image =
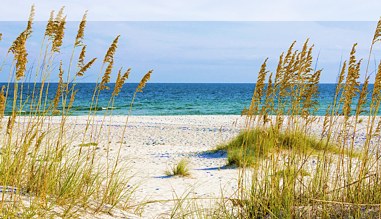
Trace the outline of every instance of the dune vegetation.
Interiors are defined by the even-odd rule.
[[[233,196],[208,199],[215,202],[212,208],[203,208],[196,198],[183,197],[170,200],[176,204],[169,217],[176,218],[342,218],[368,218],[381,216],[381,172],[380,149],[381,121],[378,115],[381,101],[381,60],[374,72],[370,72],[370,58],[365,65],[356,56],[356,43],[352,48],[348,60],[341,64],[334,98],[323,117],[316,116],[318,87],[322,70],[314,68],[313,48],[307,39],[299,51],[295,49],[296,42],[292,43],[288,50],[280,55],[277,68],[272,72],[267,69],[267,58],[260,68],[250,107],[244,111],[246,127],[236,138],[217,149],[227,151],[227,164],[238,166],[238,188]],[[76,80],[86,75],[98,59],[87,57],[84,39],[86,23],[86,13],[79,25],[69,64],[58,60],[63,43],[66,21],[63,8],[56,13],[52,12],[47,24],[36,65],[28,65],[29,58],[26,45],[33,31],[34,6],[32,8],[25,30],[15,39],[0,67],[0,73],[7,74],[3,70],[5,63],[11,62],[8,84],[0,90],[0,172],[1,216],[5,218],[55,217],[74,218],[84,214],[111,214],[112,208],[129,209],[131,197],[136,187],[127,185],[131,177],[125,175],[127,167],[122,165],[121,150],[126,132],[128,117],[125,122],[116,157],[110,158],[108,149],[104,162],[96,162],[100,159],[97,149],[102,135],[109,141],[112,137],[107,126],[114,102],[127,80],[132,69],[118,69],[115,86],[109,86],[111,75],[114,70],[114,59],[120,36],[115,37],[102,60],[97,83],[94,87],[87,122],[81,136],[70,133],[68,121],[73,104],[76,98]],[[100,94],[108,89],[113,89],[101,123],[95,121]],[[190,176],[187,160],[182,160],[167,172],[168,176]],[[136,89],[129,104],[131,112],[136,95],[142,92],[152,73],[151,69],[144,75]],[[376,29],[369,53],[371,58],[373,48],[381,39],[381,19]],[[51,76],[58,76],[59,82],[56,90],[51,90]],[[23,96],[23,89],[32,89],[30,96]],[[315,126],[319,119],[323,125],[318,133]],[[364,137],[356,135],[360,129],[367,133]],[[365,79],[360,79],[360,71],[365,71]],[[11,113],[6,114],[6,107],[11,107]],[[54,97],[50,98],[49,93],[54,92]],[[53,125],[56,118],[60,121]]]
[[[328,153],[341,154],[341,148],[331,143],[327,143],[313,136],[310,136],[302,132],[287,132],[283,133],[278,130],[260,128],[256,127],[256,128],[245,131],[225,145],[218,146],[216,150],[226,150],[228,154],[228,165],[245,166],[250,166],[255,165],[255,163],[263,158],[269,157],[271,153],[287,153],[289,150],[295,153],[317,155],[324,153],[322,152]],[[354,151],[350,152],[345,151],[348,155],[355,156],[360,156],[358,152]],[[241,145],[245,145],[244,149]]]
[[[347,60],[341,64],[334,97],[326,111],[326,115],[321,117],[313,115],[318,106],[317,99],[319,81],[322,70],[316,68],[313,57],[313,48],[307,40],[300,49],[295,49],[296,42],[292,43],[288,50],[280,55],[278,65],[274,72],[267,69],[267,58],[260,68],[250,107],[243,110],[242,115],[246,117],[246,127],[236,138],[225,144],[218,146],[216,150],[223,150],[227,152],[228,164],[240,167],[237,193],[230,197],[223,197],[216,201],[216,207],[206,210],[198,205],[181,202],[186,208],[177,208],[176,216],[187,218],[195,217],[210,218],[378,218],[381,214],[381,180],[380,141],[381,121],[378,116],[381,99],[381,60],[373,73],[369,71],[370,60],[365,65],[356,56],[356,44],[354,44]],[[373,48],[381,39],[381,19],[377,25],[369,53],[371,58]],[[365,130],[365,136],[357,135],[360,130]],[[364,79],[359,78],[362,71],[366,72]],[[323,123],[322,127],[315,126]],[[371,86],[370,81],[375,81]]]
[[[109,88],[111,74],[114,70],[114,56],[117,51],[119,36],[114,39],[104,56],[96,85],[93,90],[93,95],[86,125],[81,137],[69,132],[67,120],[76,97],[76,79],[83,77],[98,59],[87,57],[84,39],[86,24],[86,12],[79,26],[75,40],[72,44],[72,52],[70,62],[66,63],[58,60],[65,34],[66,18],[63,7],[57,13],[51,12],[40,48],[39,57],[29,57],[27,50],[28,40],[33,33],[34,6],[33,6],[25,29],[14,41],[0,67],[0,74],[8,74],[2,70],[6,62],[11,62],[8,85],[1,87],[0,100],[1,140],[0,167],[0,198],[1,218],[60,217],[76,217],[87,212],[94,213],[110,212],[114,207],[125,209],[129,207],[129,200],[134,188],[126,186],[130,178],[125,173],[121,174],[120,145],[117,157],[112,161],[107,157],[107,163],[95,162],[98,158],[96,147],[98,143],[100,134],[110,139],[110,134],[105,127],[108,121],[103,116],[102,124],[94,128],[93,124],[100,93]],[[110,108],[129,76],[131,69],[124,70],[120,67],[109,101]],[[134,97],[142,91],[150,77],[152,71],[148,71],[136,89]],[[52,76],[60,78],[56,90],[49,89],[51,85],[50,80]],[[75,139],[81,139],[80,147],[73,148]],[[59,123],[54,126],[51,122],[53,118],[59,118]],[[29,89],[30,96],[23,96],[23,89]],[[38,64],[32,65],[27,62],[31,59],[36,59]],[[11,106],[11,112],[4,116],[7,106]],[[107,111],[106,115],[111,115],[113,111]],[[48,93],[55,93],[52,99]],[[130,104],[132,108],[134,98]]]
[[[172,166],[169,170],[165,171],[165,174],[168,176],[178,176],[183,177],[190,176],[189,163],[186,159],[181,159],[178,163]]]

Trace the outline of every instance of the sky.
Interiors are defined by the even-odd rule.
[[[341,60],[347,59],[353,43],[358,43],[358,57],[367,61],[369,49],[378,17],[376,7],[381,8],[381,3],[370,0],[367,8],[365,3],[355,7],[346,7],[352,1],[336,1],[327,7],[328,2],[322,1],[318,4],[312,0],[310,6],[300,1],[273,1],[279,3],[272,6],[254,1],[231,1],[220,0],[218,5],[215,1],[194,1],[190,4],[183,1],[160,0],[144,1],[108,1],[108,6],[103,2],[97,0],[90,4],[85,1],[43,1],[33,2],[36,6],[36,20],[32,37],[28,42],[29,66],[36,65],[42,37],[50,10],[65,6],[69,21],[67,25],[64,43],[61,53],[56,57],[56,66],[61,59],[67,64],[71,54],[79,20],[85,10],[89,10],[89,20],[85,33],[85,40],[88,50],[87,61],[96,56],[101,60],[110,44],[117,35],[121,35],[115,61],[115,70],[111,76],[114,81],[118,67],[132,68],[130,81],[137,82],[149,69],[154,69],[151,82],[168,83],[255,83],[260,64],[269,57],[269,71],[275,71],[279,55],[286,50],[293,41],[297,41],[296,48],[300,49],[305,40],[309,38],[314,47],[315,62],[318,69],[323,69],[321,83],[335,83]],[[3,33],[3,39],[0,43],[0,62],[4,59],[7,50],[11,43],[25,27],[31,2],[26,1],[16,10],[9,0],[5,0],[4,4],[9,6],[0,8],[0,33]],[[99,62],[79,82],[96,82],[100,67]],[[371,73],[375,68],[375,60],[381,59],[381,44],[376,44],[371,61]],[[8,73],[0,75],[0,81],[7,81]],[[10,63],[8,60],[2,72],[8,72]],[[51,81],[57,81],[57,75],[52,74]],[[253,6],[253,2],[259,3]]]
[[[50,10],[57,9],[62,6],[66,6],[69,20],[80,20],[84,11],[89,9],[89,20],[100,21],[214,21],[370,21],[377,20],[380,16],[381,1],[377,0],[265,0],[157,0],[58,0],[2,0],[0,10],[0,20],[6,21],[22,20],[32,4],[36,5],[37,9],[36,20],[46,20]]]

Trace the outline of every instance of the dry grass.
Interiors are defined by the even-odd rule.
[[[381,61],[373,76],[368,74],[369,59],[364,79],[360,80],[362,60],[357,60],[355,43],[349,55],[349,60],[344,62],[339,73],[335,95],[330,106],[326,110],[326,114],[322,122],[321,133],[316,133],[315,125],[320,124],[314,114],[318,108],[317,98],[321,70],[313,69],[312,46],[308,46],[308,39],[299,50],[293,49],[297,43],[293,42],[289,49],[280,56],[278,65],[274,74],[267,69],[267,58],[260,68],[250,107],[241,113],[246,116],[246,128],[239,136],[220,148],[227,150],[229,163],[239,166],[238,189],[232,197],[223,197],[216,201],[217,207],[207,212],[197,207],[182,209],[174,214],[186,217],[217,218],[368,218],[381,217],[381,207],[381,153],[379,145],[381,125],[378,117],[380,104],[381,80]],[[380,21],[377,26],[368,57],[371,57],[373,47],[380,39]],[[360,124],[366,139],[358,141],[357,135],[360,130]],[[362,112],[366,103],[369,103],[369,113]],[[375,82],[372,90],[367,86],[373,78]],[[356,148],[361,148],[359,152]]]
[[[369,60],[366,68],[364,80],[360,80],[362,62],[356,58],[356,43],[352,48],[348,60],[341,66],[334,98],[326,112],[321,133],[312,133],[312,128],[316,123],[318,85],[322,71],[313,67],[313,48],[307,40],[299,50],[295,50],[296,42],[292,43],[288,50],[280,55],[278,65],[274,72],[267,69],[267,58],[260,68],[250,107],[245,110],[246,128],[238,137],[224,147],[228,152],[228,163],[239,165],[238,188],[233,197],[221,197],[215,209],[205,210],[192,203],[186,208],[181,207],[187,197],[180,199],[172,215],[176,217],[178,208],[182,217],[213,218],[327,218],[350,217],[356,218],[381,217],[381,153],[378,143],[381,130],[381,123],[377,118],[381,101],[381,61],[373,76],[368,74]],[[0,91],[0,119],[4,117],[6,104],[12,109],[1,127],[0,181],[1,195],[1,216],[5,218],[24,217],[79,217],[82,211],[100,212],[109,211],[113,208],[127,208],[133,189],[126,186],[129,180],[121,170],[120,154],[122,143],[117,151],[115,159],[111,160],[108,149],[110,145],[106,145],[106,164],[96,163],[98,154],[95,146],[99,144],[99,136],[110,132],[105,127],[106,115],[112,115],[112,111],[106,111],[101,125],[93,126],[100,94],[107,86],[114,68],[114,58],[120,36],[116,37],[105,54],[94,90],[87,124],[77,151],[70,150],[74,141],[66,122],[76,95],[76,77],[83,77],[96,61],[95,57],[86,63],[86,46],[84,42],[86,22],[86,13],[79,25],[70,62],[55,69],[65,34],[66,19],[63,8],[56,15],[52,12],[46,28],[37,63],[33,69],[28,64],[27,42],[33,31],[34,6],[32,8],[26,28],[14,41],[8,51],[11,63],[9,84]],[[110,97],[108,108],[112,108],[115,100],[129,76],[130,68],[123,75],[120,67],[115,89]],[[184,176],[190,175],[187,160],[182,160],[166,174]],[[48,98],[49,79],[53,74],[58,74],[60,81],[53,100]],[[147,72],[137,87],[130,105],[130,113],[137,93],[142,92],[153,70]],[[22,96],[26,75],[34,80],[32,92],[28,97]],[[380,41],[380,21],[375,32],[369,54],[371,58],[373,46]],[[356,136],[359,131],[359,123],[365,124],[365,140],[357,143]],[[53,127],[50,122],[53,115],[60,115],[60,125]],[[29,113],[22,117],[18,116],[28,101]],[[370,101],[368,114],[361,118],[366,101]],[[373,90],[369,91],[368,86],[371,79],[375,80]],[[120,142],[124,141],[128,118]],[[72,64],[78,55],[77,65]],[[363,150],[357,151],[356,146]],[[107,140],[111,138],[108,133]],[[247,176],[248,169],[251,174]]]
[[[59,60],[59,68],[57,64],[65,34],[66,18],[63,7],[56,14],[52,11],[46,28],[39,57],[28,57],[27,44],[33,29],[34,6],[32,8],[28,23],[25,29],[15,40],[8,51],[8,57],[13,60],[4,60],[12,63],[8,85],[2,88],[0,94],[0,118],[4,118],[5,106],[9,106],[12,110],[6,117],[7,123],[2,122],[0,128],[1,137],[0,172],[0,187],[2,188],[0,204],[2,218],[24,217],[78,217],[85,212],[97,213],[104,211],[108,212],[117,207],[124,209],[128,208],[131,195],[135,188],[127,186],[130,179],[121,169],[127,169],[120,160],[120,152],[112,162],[107,152],[106,163],[95,162],[99,157],[95,146],[100,145],[99,134],[110,135],[108,131],[102,131],[105,121],[105,116],[101,125],[94,128],[93,124],[99,95],[102,90],[107,88],[113,68],[113,60],[117,47],[119,36],[115,39],[106,53],[103,63],[108,65],[101,81],[97,81],[97,85],[94,89],[94,95],[91,101],[91,109],[86,129],[82,131],[83,136],[75,136],[66,122],[76,97],[76,79],[84,76],[96,61],[95,57],[86,63],[86,46],[84,41],[87,12],[80,23],[69,63]],[[118,78],[117,87],[110,99],[110,105],[113,105],[114,99],[121,90],[128,77],[130,69]],[[59,81],[56,91],[49,90],[50,86],[49,79],[54,74],[58,75]],[[59,124],[51,124],[54,115],[59,115]],[[37,65],[28,65],[29,59],[37,60]],[[25,96],[23,91],[24,87],[33,90]],[[24,107],[28,107],[26,115],[19,116]],[[55,92],[54,98],[49,98],[48,92]],[[72,64],[78,55],[78,65]],[[81,139],[80,147],[74,147],[79,144],[73,144]],[[147,77],[143,77],[142,83],[147,83]],[[25,83],[28,77],[33,83]],[[112,112],[108,111],[104,113],[111,116]]]

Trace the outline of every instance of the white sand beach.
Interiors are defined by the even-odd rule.
[[[238,116],[133,116],[129,118],[125,139],[122,146],[122,161],[126,162],[126,174],[134,175],[131,181],[131,185],[139,185],[134,195],[134,202],[139,203],[149,201],[168,200],[182,197],[186,195],[199,198],[221,198],[221,190],[228,196],[236,189],[237,185],[238,170],[233,168],[224,168],[226,161],[226,154],[210,154],[206,151],[213,149],[219,144],[226,142],[238,134],[244,126],[244,117]],[[173,201],[165,201],[145,205],[142,214],[143,218],[167,217],[174,205]],[[114,157],[118,148],[126,118],[122,116],[114,116],[111,123],[110,130],[112,137],[110,145],[110,156]],[[187,177],[167,177],[164,172],[184,157],[189,161],[191,175]],[[70,117],[69,123],[76,124],[77,129],[85,124],[87,117]],[[99,151],[105,154],[105,146],[99,145]],[[101,121],[102,117],[95,119]]]
[[[132,116],[128,118],[128,124],[123,141],[122,139],[127,117],[123,116],[114,116],[108,117],[98,116],[92,117],[94,120],[83,141],[83,134],[89,116],[75,116],[67,117],[65,135],[73,151],[77,151],[82,142],[88,143],[91,134],[99,137],[97,146],[82,147],[84,151],[96,147],[99,162],[106,163],[107,159],[107,148],[109,148],[109,160],[114,161],[121,145],[120,164],[126,177],[131,175],[130,186],[138,186],[132,197],[132,205],[140,205],[146,202],[154,202],[145,206],[140,212],[143,218],[168,218],[170,212],[174,205],[174,201],[164,201],[183,197],[185,195],[196,198],[212,198],[210,202],[216,198],[220,198],[222,193],[229,197],[237,186],[238,169],[224,167],[226,163],[226,153],[208,153],[210,149],[215,149],[217,145],[228,141],[238,134],[244,126],[245,116],[219,116]],[[168,177],[164,172],[183,158],[189,160],[190,177]],[[44,129],[50,132],[54,138],[56,134],[62,117],[50,117],[43,125]],[[24,133],[28,117],[18,117],[15,126],[18,131],[13,134]],[[94,134],[101,126],[103,120],[101,135]],[[6,126],[7,116],[3,121],[3,125]]]
[[[82,147],[84,151],[92,147],[96,147],[100,162],[106,163],[107,157],[107,148],[109,148],[109,160],[114,161],[121,145],[121,160],[124,174],[131,177],[130,186],[138,186],[133,195],[132,204],[140,205],[146,202],[151,202],[143,206],[138,213],[144,218],[168,218],[175,203],[173,199],[180,198],[186,196],[194,198],[211,199],[210,203],[222,196],[230,197],[237,188],[238,168],[224,167],[227,161],[225,153],[208,153],[210,149],[215,149],[217,145],[227,142],[239,133],[245,126],[245,116],[235,116],[221,115],[217,116],[132,116],[128,118],[128,124],[123,141],[122,139],[127,116],[117,116],[107,117],[104,121],[98,146]],[[87,122],[88,116],[73,116],[67,118],[67,136],[71,141],[71,146],[76,151],[83,140],[83,133]],[[164,172],[184,157],[189,161],[190,177],[167,177]],[[50,122],[45,123],[50,125],[50,130],[60,123],[61,117],[50,117]],[[365,130],[361,128],[367,123],[364,121],[359,127],[359,131],[356,142],[362,142]],[[99,129],[104,117],[96,116],[90,129],[95,127]],[[319,133],[322,127],[321,116],[313,126],[313,132]],[[16,125],[19,129],[23,128],[23,117],[20,117]],[[90,135],[91,131],[87,132],[86,140]]]

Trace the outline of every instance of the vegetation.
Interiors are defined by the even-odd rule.
[[[236,165],[241,167],[246,166],[252,166],[260,159],[269,157],[272,153],[290,152],[302,154],[322,154],[323,152],[327,152],[336,154],[340,154],[341,151],[339,147],[330,143],[326,144],[325,140],[320,140],[315,137],[309,136],[304,133],[299,131],[293,132],[283,133],[278,130],[260,128],[256,127],[256,128],[243,132],[227,144],[219,146],[216,150],[226,150],[228,153],[228,165]],[[357,152],[352,152],[351,156],[359,156]]]
[[[188,168],[189,163],[186,159],[182,159],[175,165],[173,165],[171,169],[164,172],[168,176],[176,176],[185,177],[190,176],[190,172],[189,167]]]
[[[90,142],[88,143],[82,143],[78,145],[81,147],[85,147],[94,146],[98,146],[98,143],[94,142]]]
[[[5,59],[0,67],[0,73],[5,74],[2,69],[5,64],[12,58],[8,85],[2,87],[0,94],[0,130],[1,134],[0,175],[1,196],[0,205],[2,218],[59,217],[76,217],[84,212],[110,212],[114,207],[125,208],[129,207],[129,199],[135,187],[126,186],[129,180],[125,173],[121,174],[120,148],[114,160],[110,161],[108,152],[106,156],[107,162],[95,162],[99,157],[95,146],[100,144],[99,135],[110,137],[110,130],[103,130],[105,119],[96,128],[93,124],[100,93],[105,89],[109,89],[110,76],[114,68],[114,58],[117,48],[119,36],[117,36],[106,52],[98,77],[100,79],[94,88],[87,124],[83,127],[82,136],[75,135],[67,124],[67,118],[71,111],[76,95],[76,79],[84,76],[98,59],[94,58],[87,60],[84,39],[86,23],[86,13],[79,25],[77,35],[73,44],[72,54],[69,64],[59,60],[65,32],[66,20],[63,8],[56,14],[52,10],[46,29],[38,57],[29,58],[27,48],[28,40],[33,33],[33,27],[34,7],[32,7],[29,20],[25,29],[14,41],[7,53]],[[111,107],[128,77],[130,69],[124,72],[120,69],[109,103]],[[143,78],[136,90],[134,96],[143,89],[153,71],[149,71]],[[51,91],[50,81],[51,75],[58,75],[59,81],[56,91]],[[59,116],[59,124],[52,123],[53,116]],[[29,59],[37,59],[37,65],[28,64]],[[6,106],[11,106],[11,110],[5,116]],[[27,88],[31,90],[26,97],[23,91]],[[81,139],[80,147],[75,147],[75,142]],[[50,98],[49,92],[55,92],[54,98]],[[113,111],[108,111],[104,114],[111,115]],[[130,110],[135,99],[131,99]],[[125,134],[124,130],[121,143]],[[110,145],[104,145],[107,149]]]
[[[381,126],[381,120],[378,116],[381,99],[381,60],[372,75],[369,71],[369,59],[366,66],[364,79],[360,80],[361,61],[356,58],[356,44],[353,45],[348,61],[344,61],[340,67],[335,95],[323,118],[313,115],[318,106],[316,98],[321,71],[313,67],[313,46],[309,46],[308,39],[299,51],[294,49],[295,41],[286,52],[281,54],[276,70],[272,73],[267,68],[267,58],[260,68],[250,107],[243,110],[242,114],[246,116],[246,127],[240,135],[229,143],[218,148],[227,150],[229,163],[239,165],[238,188],[231,197],[221,197],[214,209],[206,211],[197,207],[184,209],[176,213],[182,217],[223,218],[371,218],[380,217],[381,189],[381,153],[379,145]],[[381,38],[381,19],[377,25],[369,54],[371,58],[373,48]],[[361,139],[358,135],[360,129],[367,134]],[[373,88],[369,89],[370,80],[374,80]],[[365,104],[367,104],[367,112],[363,113]],[[179,204],[186,203],[182,200]]]
[[[344,61],[339,72],[335,96],[323,118],[314,116],[317,106],[316,98],[321,71],[313,68],[313,48],[306,40],[300,50],[294,50],[295,42],[280,56],[277,68],[271,73],[267,68],[267,58],[261,66],[250,106],[242,112],[246,117],[246,127],[238,137],[220,148],[228,151],[228,163],[239,166],[238,186],[236,192],[230,197],[221,196],[214,210],[204,209],[199,205],[180,198],[170,216],[177,217],[234,218],[276,218],[315,217],[328,218],[349,217],[362,218],[379,217],[381,213],[381,153],[379,145],[381,133],[381,121],[378,117],[381,100],[381,61],[373,74],[369,72],[369,59],[366,67],[364,80],[360,80],[361,61],[356,58],[356,43],[352,46],[348,61]],[[36,67],[28,66],[27,42],[33,31],[34,6],[31,12],[26,28],[15,40],[9,49],[6,58],[12,58],[9,83],[0,90],[1,147],[0,162],[1,216],[5,218],[23,217],[78,217],[82,212],[89,211],[93,213],[109,211],[115,207],[128,208],[130,198],[134,188],[128,187],[129,178],[121,171],[121,150],[128,122],[127,118],[116,156],[110,160],[109,148],[110,140],[106,146],[106,162],[94,162],[101,157],[94,146],[100,145],[100,135],[110,138],[110,130],[105,129],[106,115],[112,115],[112,111],[106,111],[101,124],[94,126],[94,118],[97,114],[98,100],[101,93],[110,88],[110,76],[114,69],[114,59],[120,36],[115,37],[105,55],[94,90],[87,122],[84,126],[83,136],[76,136],[68,130],[67,120],[76,97],[76,79],[84,76],[97,60],[93,58],[86,61],[86,46],[83,41],[86,22],[86,13],[80,23],[69,63],[57,62],[64,38],[66,19],[62,8],[56,15],[52,12],[46,28]],[[131,69],[124,71],[120,68],[107,109],[112,109],[115,100],[129,76]],[[183,159],[165,174],[170,175],[186,176],[190,174],[187,161]],[[143,90],[152,73],[152,70],[143,76],[133,95],[130,105],[131,111],[136,95]],[[49,78],[54,74],[58,75],[59,83],[53,98],[49,98]],[[381,38],[381,19],[377,26],[369,53],[371,58],[373,48]],[[31,94],[26,97],[22,95],[27,77],[33,80]],[[357,134],[361,124],[365,126],[366,137],[359,142]],[[360,118],[368,99],[370,103],[367,115]],[[59,116],[59,125],[51,123],[53,116]],[[315,124],[321,124],[321,133],[316,133]],[[371,78],[375,82],[370,92],[368,88]],[[11,106],[11,113],[5,116],[6,106]],[[27,113],[20,117],[25,106],[29,108]],[[81,144],[74,144],[76,138],[81,138]]]

